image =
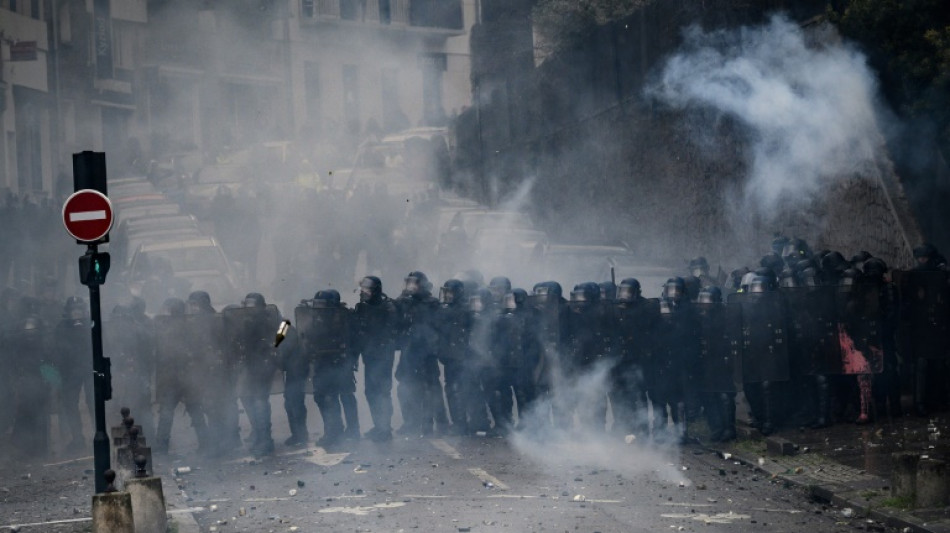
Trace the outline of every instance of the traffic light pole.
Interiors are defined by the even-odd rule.
[[[96,429],[93,441],[95,472],[95,487],[96,493],[104,493],[108,485],[105,479],[105,472],[111,468],[110,461],[110,443],[106,429],[105,400],[110,399],[111,377],[110,361],[103,356],[102,339],[101,314],[99,283],[94,280],[87,284],[89,290],[92,327],[92,340],[94,383],[95,419]],[[97,254],[97,245],[91,244],[87,253]]]

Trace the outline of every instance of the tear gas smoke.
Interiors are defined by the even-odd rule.
[[[780,207],[800,208],[818,197],[832,184],[855,175],[877,176],[877,159],[883,144],[879,126],[880,119],[875,78],[867,66],[865,56],[839,38],[833,28],[824,26],[815,31],[807,31],[779,14],[764,26],[706,32],[694,25],[685,32],[683,49],[666,62],[658,78],[646,90],[647,96],[681,110],[710,110],[733,119],[745,127],[749,144],[748,171],[744,186],[743,207],[754,207],[759,214],[772,215]]]
[[[675,438],[675,429],[667,430],[666,415],[656,414],[653,443],[647,435],[627,436],[605,432],[604,417],[607,396],[610,389],[609,374],[612,364],[600,363],[579,375],[562,378],[551,396],[539,400],[523,414],[519,412],[518,428],[511,436],[512,445],[521,453],[548,468],[555,470],[580,464],[614,471],[626,476],[638,476],[655,473],[661,481],[677,484],[688,482],[680,470],[669,464],[678,461],[679,447]],[[570,414],[566,424],[558,424],[559,413]],[[636,414],[645,422],[649,419],[650,413],[645,410]],[[576,425],[572,424],[575,412],[577,416]],[[574,431],[574,426],[583,431]]]

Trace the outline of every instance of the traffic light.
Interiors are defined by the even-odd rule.
[[[88,252],[79,258],[80,278],[81,283],[88,286],[93,285],[100,285],[104,284],[110,265],[111,259],[109,254],[105,252],[100,252],[86,251]]]

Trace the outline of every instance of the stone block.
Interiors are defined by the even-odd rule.
[[[134,521],[130,494],[126,492],[112,492],[93,495],[92,505],[92,533],[135,533]]]
[[[910,452],[899,452],[892,454],[893,462],[893,469],[891,473],[891,495],[895,497],[914,499],[916,492],[916,485],[918,464],[920,460],[920,455]]]
[[[916,506],[920,508],[937,507],[943,507],[949,502],[948,493],[950,486],[948,479],[950,475],[947,465],[944,461],[929,459],[919,459],[916,477]]]
[[[159,477],[130,478],[125,484],[125,489],[131,496],[133,514],[136,533],[166,533],[167,525],[167,520],[165,504],[161,481]]]

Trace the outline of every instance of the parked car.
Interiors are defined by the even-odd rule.
[[[211,294],[212,302],[222,306],[236,301],[240,284],[230,262],[216,240],[208,236],[191,236],[174,240],[144,244],[138,247],[131,260],[128,275],[129,288],[132,294],[145,298],[148,308],[156,310],[169,295],[185,298],[191,291],[204,290]]]

